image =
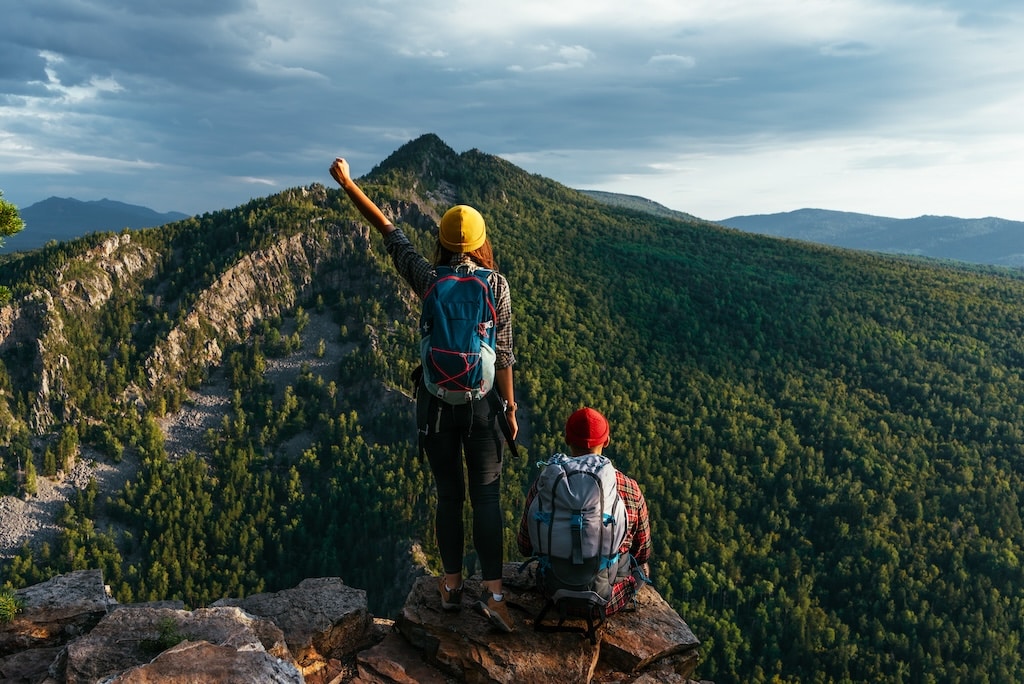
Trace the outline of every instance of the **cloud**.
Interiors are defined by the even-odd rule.
[[[535,46],[526,51],[533,59],[533,66],[523,66],[519,64],[512,65],[508,69],[514,72],[525,72],[562,71],[568,69],[581,69],[596,56],[588,48],[578,45],[571,46]]]
[[[819,49],[823,55],[834,57],[865,57],[877,53],[877,49],[873,47],[868,43],[863,41],[850,41],[846,42],[824,45]]]
[[[5,32],[0,38],[0,187],[11,202],[70,195],[63,184],[74,178],[83,198],[117,197],[163,210],[202,211],[248,201],[251,192],[326,180],[329,159],[344,152],[363,173],[407,140],[432,131],[458,150],[479,148],[570,185],[651,189],[669,206],[700,215],[703,206],[779,202],[832,179],[846,184],[904,161],[903,172],[935,182],[936,169],[958,168],[984,178],[983,170],[1015,168],[1005,157],[1024,136],[1020,118],[1023,9],[1016,3],[987,0],[839,0],[822,4],[797,0],[636,0],[625,7],[609,0],[442,2],[438,0],[374,0],[354,6],[329,0],[250,0],[159,2],[152,0],[34,0],[5,7]],[[861,180],[863,202],[880,202],[874,182]],[[793,175],[780,173],[772,158],[790,159]],[[785,177],[793,182],[787,190],[768,181]],[[873,140],[876,155],[865,153],[864,140]]]
[[[686,69],[693,69],[696,65],[696,59],[692,56],[673,54],[659,54],[652,56],[649,60],[649,64],[661,67],[668,67]]]
[[[243,176],[238,178],[238,180],[246,184],[261,185],[273,187],[278,185],[276,181],[270,179],[250,177]]]
[[[64,62],[64,57],[45,50],[40,52],[40,56],[46,63],[44,71],[48,79],[40,84],[49,92],[57,96],[59,102],[70,103],[80,103],[95,99],[105,93],[116,93],[124,89],[112,77],[91,77],[88,82],[82,85],[73,85],[67,86],[62,83],[58,74],[56,67]]]

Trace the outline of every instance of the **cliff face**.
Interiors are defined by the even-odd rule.
[[[532,589],[533,578],[506,565],[506,594],[517,630],[512,634],[497,633],[467,605],[457,613],[442,611],[434,577],[421,575],[412,586],[401,615],[395,621],[375,619],[366,609],[366,592],[346,585],[340,578],[309,578],[290,590],[217,601],[209,607],[190,611],[175,603],[119,605],[108,596],[99,570],[79,571],[16,592],[25,609],[11,622],[0,626],[0,681],[31,684],[168,683],[235,684],[239,682],[337,684],[392,684],[466,682],[517,682],[571,684],[582,682],[687,682],[697,664],[699,643],[683,620],[648,586],[640,593],[635,611],[617,614],[605,622],[596,645],[577,633],[537,633],[530,624],[541,603]],[[477,581],[467,581],[470,593],[480,591]]]
[[[75,407],[69,403],[64,380],[69,362],[64,350],[69,343],[64,333],[65,320],[102,308],[117,289],[131,287],[141,279],[152,276],[160,255],[149,249],[133,243],[131,235],[124,233],[108,239],[98,246],[63,264],[55,275],[56,285],[53,290],[39,290],[0,309],[0,353],[17,346],[30,347],[34,352],[31,373],[37,384],[34,390],[35,399],[29,419],[29,427],[38,434],[44,432],[57,421],[69,418]]]
[[[95,371],[74,360],[82,333],[74,333],[74,327],[96,328],[100,319],[121,316],[125,302],[142,302],[133,313],[131,344],[139,344],[120,396],[109,396],[115,414],[141,408],[161,416],[161,397],[186,385],[186,377],[203,377],[220,366],[225,350],[246,339],[265,321],[292,314],[297,306],[323,293],[340,292],[351,298],[382,287],[382,259],[371,247],[369,227],[361,224],[323,220],[322,208],[330,201],[325,187],[315,185],[286,192],[280,201],[291,212],[295,202],[306,202],[312,207],[302,219],[286,225],[264,206],[256,206],[248,235],[240,227],[226,249],[219,240],[221,251],[236,251],[238,256],[225,258],[202,242],[198,256],[188,256],[189,245],[177,240],[166,252],[146,245],[161,243],[127,231],[87,248],[61,247],[57,268],[45,287],[17,297],[0,309],[0,350],[11,384],[0,381],[0,460],[12,473],[17,466],[13,456],[4,463],[6,446],[20,433],[30,433],[38,469],[43,452],[64,424],[77,426],[100,423],[106,416],[91,416],[83,394],[109,393],[109,386]],[[0,557],[13,554],[23,541],[38,542],[28,534],[42,526],[53,530],[62,502],[74,497],[56,495],[61,501],[44,500],[43,494],[65,485],[71,473],[61,473],[38,488],[48,490],[20,501],[0,496],[0,520],[5,532]],[[430,208],[407,198],[384,208],[394,219],[430,228],[435,218]],[[335,369],[326,375],[336,376],[338,362],[361,341],[338,342],[338,323],[323,315],[324,339]],[[97,476],[104,498],[133,476],[137,460],[128,454],[108,466],[121,472],[109,478]],[[191,257],[205,268],[220,268],[205,280],[182,283],[178,273]],[[191,430],[187,444],[199,452],[205,429],[220,427],[219,419]],[[111,348],[97,362],[108,371],[119,361],[117,346],[102,339]],[[80,458],[91,463],[107,461],[91,445],[81,444]],[[159,331],[148,338],[133,331],[148,325]],[[226,386],[217,400],[227,406],[232,396]],[[373,385],[372,395],[387,398],[377,383]],[[173,423],[176,414],[166,414],[160,423]],[[12,515],[30,524],[13,524]],[[174,447],[166,433],[168,452]],[[393,314],[402,319],[410,310]]]
[[[176,322],[155,341],[143,360],[145,383],[143,387],[129,386],[123,401],[149,403],[161,388],[180,384],[188,371],[218,365],[224,349],[245,339],[257,324],[294,309],[297,303],[320,292],[361,287],[368,263],[370,229],[359,224],[331,225],[312,220],[303,232],[279,236],[240,256],[202,289],[191,292],[181,301],[165,301],[161,294],[169,277],[161,271],[176,257],[136,244],[128,232],[107,239],[98,246],[69,259],[56,273],[53,287],[32,292],[0,308],[0,353],[14,354],[29,361],[15,381],[35,399],[25,425],[35,434],[42,434],[61,421],[73,419],[81,410],[65,386],[69,365],[65,324],[72,318],[92,320],[117,292],[154,292],[151,316],[161,316]],[[388,208],[395,219],[424,225],[432,220],[415,202],[402,202]],[[17,419],[10,405],[12,398],[0,389],[0,417],[9,416],[0,429],[0,442],[8,442]],[[313,202],[326,203],[326,189],[316,185],[296,192]]]
[[[147,378],[151,389],[180,377],[188,367],[197,363],[203,366],[219,364],[224,347],[244,340],[259,321],[270,319],[294,308],[297,302],[318,292],[333,288],[351,287],[352,279],[358,275],[345,267],[347,253],[353,249],[365,252],[369,250],[369,233],[367,227],[333,226],[316,235],[300,234],[284,238],[264,249],[245,255],[199,294],[189,312],[156,347],[145,363]]]
[[[173,302],[162,296],[171,278],[165,269],[181,268],[182,246],[165,254],[142,245],[127,230],[67,259],[58,267],[50,287],[34,291],[0,307],[0,353],[15,359],[17,391],[33,398],[29,414],[11,409],[14,398],[0,385],[0,444],[8,443],[20,424],[39,436],[61,422],[78,418],[81,408],[67,389],[69,358],[65,323],[72,318],[92,319],[118,293],[152,292],[149,315],[174,321],[169,330],[162,331],[144,359],[145,387],[130,386],[121,400],[128,404],[149,404],[162,388],[179,384],[189,370],[204,369],[219,363],[225,348],[246,338],[254,326],[294,308],[296,302],[322,291],[361,288],[366,266],[374,260],[369,247],[369,228],[362,224],[330,225],[317,210],[334,201],[322,184],[287,191],[263,204],[253,203],[243,223],[232,217],[235,242],[253,241],[255,248],[241,254],[200,290],[177,293]],[[401,150],[375,170],[378,175],[396,173],[403,160],[419,168],[423,178],[399,174],[409,184],[398,199],[385,203],[383,210],[393,221],[430,229],[439,218],[438,209],[452,203],[456,190],[440,175],[458,164],[458,155],[435,136],[426,136]],[[288,227],[276,223],[274,202],[303,204],[313,210]],[[198,257],[213,264],[216,250],[224,248],[224,241],[211,240],[210,253]],[[195,236],[204,248],[206,236],[200,232]]]

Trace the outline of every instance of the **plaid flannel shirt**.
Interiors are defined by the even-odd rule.
[[[437,277],[436,267],[418,252],[401,230],[395,225],[395,229],[384,237],[384,244],[398,272],[409,284],[420,298],[424,298],[430,286]],[[495,321],[496,347],[495,369],[502,369],[512,366],[515,362],[513,351],[512,318],[511,301],[509,287],[505,277],[493,269],[488,279],[495,301],[496,323]],[[452,268],[465,262],[475,265],[467,254],[456,254],[450,264]]]
[[[651,554],[652,545],[648,507],[637,481],[616,470],[617,490],[625,506],[628,529],[619,552],[632,554],[637,564],[642,565],[648,562]],[[605,608],[605,615],[611,615],[626,606],[632,599],[638,589],[636,578],[631,575],[615,583],[612,589],[611,597]],[[538,494],[536,479],[527,494],[520,523],[517,541],[520,552],[525,556],[533,556],[534,552],[530,539],[528,513],[531,504]]]

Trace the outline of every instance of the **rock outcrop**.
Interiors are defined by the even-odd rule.
[[[397,664],[394,659],[382,657],[382,653],[411,646],[427,663],[459,682],[527,682],[567,684],[581,682],[625,682],[644,673],[657,673],[656,681],[684,681],[693,674],[699,659],[699,641],[678,614],[649,586],[642,587],[635,610],[626,610],[605,621],[596,646],[578,632],[549,633],[533,630],[532,620],[544,603],[534,588],[533,571],[518,573],[516,564],[505,565],[503,587],[516,630],[512,635],[493,631],[488,621],[474,612],[472,606],[481,590],[479,581],[467,580],[462,611],[448,612],[441,610],[436,577],[423,577],[416,582],[396,623],[396,629],[381,645],[359,654],[359,670],[371,682],[412,682],[418,679],[373,679],[381,662],[391,671]],[[566,627],[579,627],[581,623],[567,622]]]
[[[518,682],[571,684],[575,682],[688,682],[699,660],[699,642],[684,621],[648,586],[641,591],[636,610],[620,613],[605,622],[595,646],[578,633],[539,633],[532,628],[532,617],[540,606],[540,598],[532,589],[532,578],[510,564],[505,567],[506,594],[517,630],[512,634],[497,633],[473,609],[469,597],[479,591],[479,580],[467,580],[466,605],[458,612],[441,611],[435,576],[417,579],[397,620],[376,619],[367,612],[365,591],[345,585],[340,578],[309,578],[290,590],[219,601],[212,606],[189,611],[174,602],[121,605],[110,599],[99,570],[73,572],[16,592],[25,609],[11,622],[0,626],[0,684],[240,683],[378,684]]]
[[[201,292],[187,314],[156,347],[145,363],[147,379],[151,387],[180,376],[188,366],[198,363],[203,366],[219,364],[224,348],[244,339],[259,321],[273,318],[294,307],[299,300],[317,289],[350,285],[349,279],[355,276],[346,271],[344,256],[353,244],[362,252],[368,251],[369,233],[366,227],[347,227],[331,226],[320,232],[285,237],[264,248],[242,256],[237,263],[227,269],[208,287]]]
[[[350,259],[351,253],[370,254],[368,226],[310,224],[305,232],[283,236],[243,256],[217,276],[214,281],[188,298],[188,309],[183,313],[175,310],[182,302],[162,302],[162,294],[155,295],[164,314],[177,321],[142,360],[147,387],[130,387],[124,400],[147,400],[156,387],[179,384],[189,368],[207,368],[219,364],[225,348],[246,338],[258,322],[279,316],[313,293],[334,289],[348,289],[366,277],[367,262]],[[33,292],[0,308],[0,352],[18,351],[29,363],[20,382],[30,385],[35,402],[26,425],[36,434],[43,434],[78,411],[65,386],[70,364],[66,351],[69,342],[63,330],[68,317],[87,317],[104,308],[118,290],[136,290],[144,283],[157,294],[165,289],[166,280],[158,269],[164,256],[132,240],[131,232],[123,232],[67,260],[54,275],[54,287]],[[10,397],[0,393],[0,415],[10,414]],[[316,194],[315,201],[324,202],[324,187],[315,186],[306,192]],[[0,443],[10,440],[6,424],[0,427]]]
[[[155,272],[160,256],[152,250],[133,242],[130,232],[111,237],[60,266],[54,276],[56,284],[53,291],[42,290],[31,293],[22,300],[0,308],[0,352],[19,345],[34,346],[32,374],[40,380],[29,422],[34,432],[41,434],[57,422],[66,420],[71,411],[64,379],[69,367],[69,361],[64,351],[69,342],[64,335],[64,319],[101,308],[118,289],[128,287],[132,281],[148,277]]]

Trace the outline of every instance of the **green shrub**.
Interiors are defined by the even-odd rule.
[[[172,618],[163,618],[158,625],[158,637],[151,639],[144,639],[141,644],[143,649],[152,653],[160,653],[186,640],[188,638],[179,631],[177,623]]]
[[[12,589],[4,588],[0,590],[0,623],[6,623],[12,621],[16,615],[22,611],[24,607],[23,601],[16,595]]]

